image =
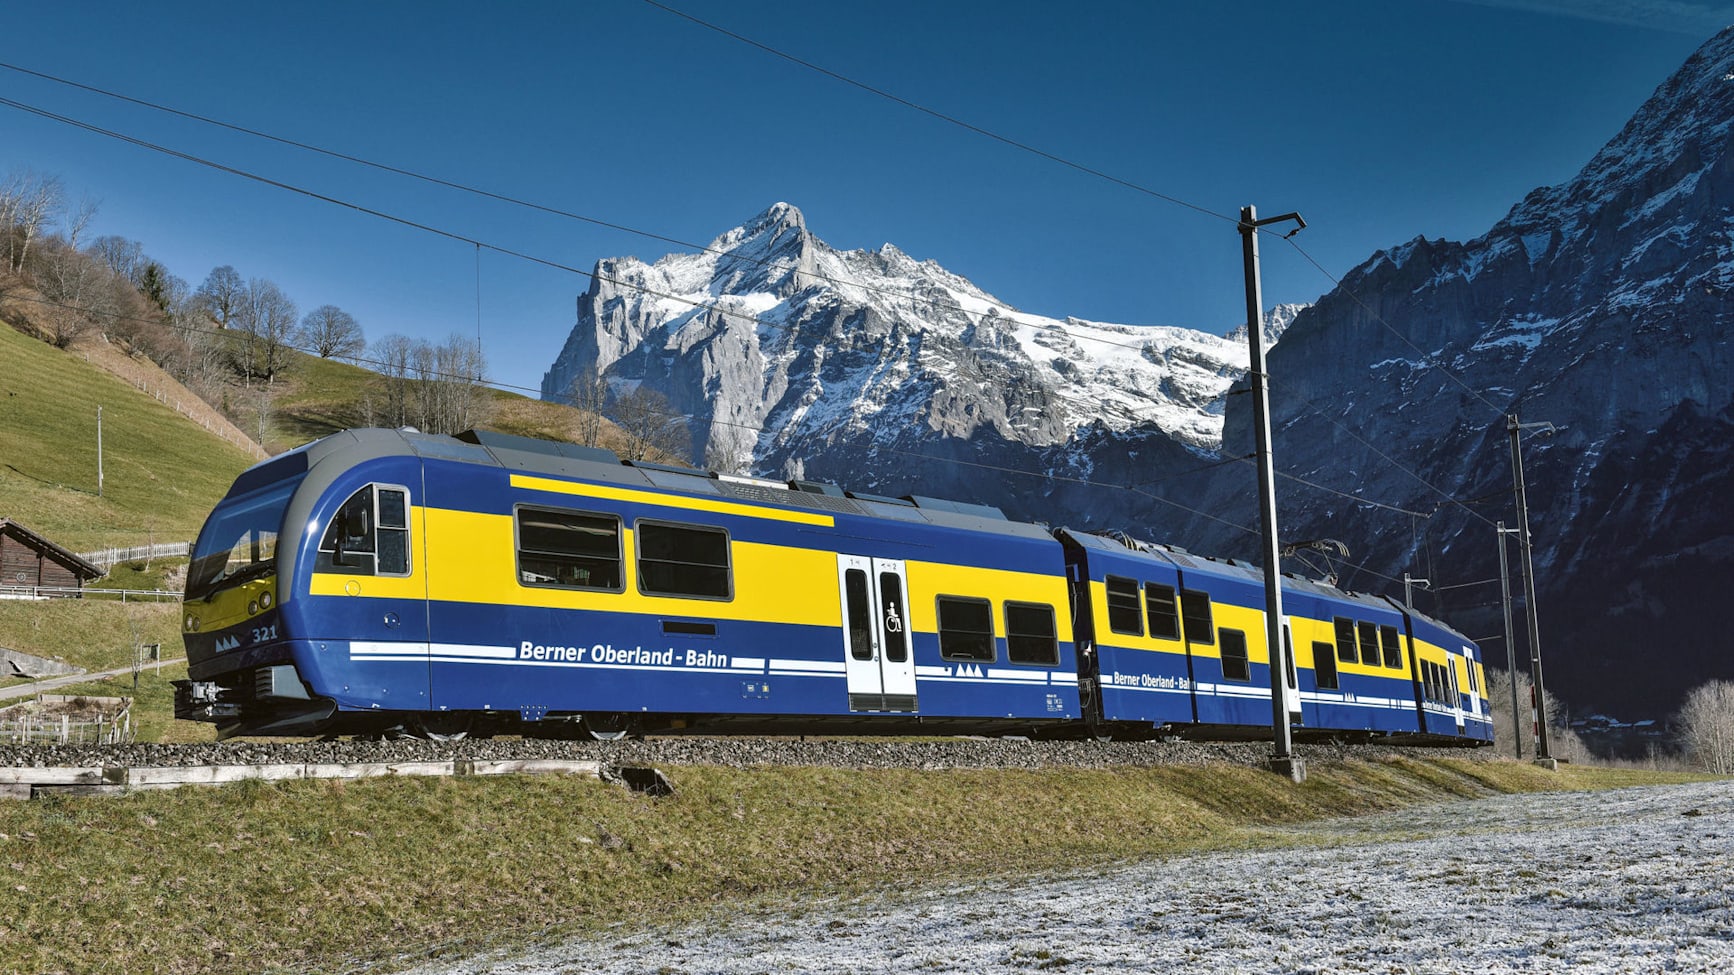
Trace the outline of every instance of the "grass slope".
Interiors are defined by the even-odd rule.
[[[295,782],[0,803],[0,961],[8,972],[214,972],[351,971],[602,932],[610,925],[723,916],[753,906],[932,884],[1094,868],[1120,860],[1306,842],[1284,824],[1497,792],[1588,788],[1681,781],[1686,777],[1566,767],[1554,774],[1512,762],[1398,757],[1380,761],[1319,762],[1300,787],[1261,770],[1232,766],[1027,771],[672,768],[676,795],[656,800],[588,780],[560,776]]]
[[[266,444],[274,451],[285,450],[347,428],[380,424],[379,405],[384,402],[382,377],[372,371],[339,361],[292,353],[282,379],[274,387],[266,432]],[[578,411],[569,406],[541,401],[509,391],[490,389],[485,392],[483,411],[476,425],[516,435],[555,440],[572,440]],[[257,406],[245,403],[248,394],[237,391],[230,405],[237,415],[256,414]],[[604,440],[623,440],[612,424],[604,424]]]
[[[243,451],[210,434],[131,385],[71,354],[0,325],[0,516],[9,517],[72,551],[193,539],[207,514],[238,474],[253,462]],[[102,407],[104,485],[98,495],[96,413]]]

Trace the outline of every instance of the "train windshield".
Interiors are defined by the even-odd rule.
[[[204,526],[194,550],[188,575],[186,598],[197,599],[252,578],[259,578],[275,570],[277,545],[287,505],[301,479],[297,477],[221,503]]]

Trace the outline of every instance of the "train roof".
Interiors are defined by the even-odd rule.
[[[754,504],[775,505],[1033,539],[1050,540],[1047,527],[1008,519],[998,507],[917,495],[890,497],[850,491],[836,485],[801,480],[789,481],[729,474],[644,461],[623,460],[610,450],[476,429],[453,436],[422,433],[413,429],[357,428],[333,434],[249,469],[230,491],[234,495],[287,473],[307,470],[335,457],[340,467],[377,457],[410,456],[501,468],[517,472],[605,483],[619,486],[717,497]]]
[[[1088,550],[1104,553],[1112,558],[1148,559],[1189,571],[1236,579],[1263,586],[1263,570],[1261,566],[1243,561],[1198,555],[1176,546],[1137,539],[1122,532],[1099,533],[1062,528],[1056,534],[1066,541]],[[1473,642],[1448,624],[1388,597],[1342,589],[1332,583],[1289,573],[1283,573],[1284,593],[1309,595],[1339,602],[1350,602],[1383,613],[1408,614],[1417,621],[1438,629],[1467,644]]]

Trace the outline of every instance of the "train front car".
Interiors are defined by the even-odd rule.
[[[378,632],[425,645],[426,615],[419,561],[409,547],[411,499],[423,485],[421,460],[396,431],[360,430],[337,433],[244,471],[206,521],[193,552],[184,601],[183,639],[188,653],[189,679],[176,682],[176,718],[216,723],[219,735],[303,735],[334,731],[377,731],[399,720],[381,712],[426,708],[426,684],[355,668],[330,637]],[[376,597],[365,604],[319,601],[321,582],[342,577],[339,588]]]
[[[1007,520],[998,510],[938,500],[874,498],[823,485],[800,485],[621,461],[606,451],[478,431],[452,438],[408,431],[360,430],[339,433],[247,471],[213,513],[199,541],[185,605],[190,678],[177,686],[177,717],[216,722],[221,735],[366,733],[395,729],[436,738],[471,733],[612,737],[637,731],[906,733],[911,731],[1040,734],[1078,720],[1080,708],[1061,548],[1043,528]]]

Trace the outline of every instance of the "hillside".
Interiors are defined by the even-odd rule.
[[[62,351],[8,327],[0,327],[0,512],[72,550],[192,540],[207,513],[238,474],[262,455],[225,440],[172,405],[197,399],[147,362],[114,354],[138,372],[148,391],[102,367],[104,351],[77,345]],[[98,485],[97,410],[102,409],[102,485]]]

